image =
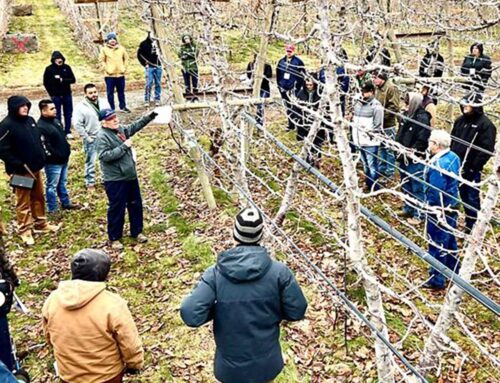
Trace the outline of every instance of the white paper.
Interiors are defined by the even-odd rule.
[[[133,147],[131,148],[132,156],[134,163],[137,163],[137,155],[136,151]]]
[[[290,79],[290,73],[285,72],[284,75],[284,79],[286,80]]]
[[[154,124],[169,124],[171,121],[172,114],[172,110],[171,106],[165,105],[167,106],[163,106],[155,108],[153,112],[158,113],[158,116],[151,122]]]

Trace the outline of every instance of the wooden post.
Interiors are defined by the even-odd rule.
[[[172,87],[174,98],[174,109],[176,104],[185,104],[182,87],[179,83],[175,68],[175,64],[177,58],[172,46],[166,42],[173,38],[173,33],[167,30],[165,23],[162,23],[162,16],[166,8],[163,4],[151,4],[150,7],[152,19],[151,23],[154,35],[158,40],[159,49],[166,62],[165,69],[168,79]],[[198,175],[203,191],[209,209],[215,209],[216,205],[208,175],[203,165],[200,150],[194,132],[191,132],[191,136],[188,137],[189,152],[191,157],[195,163]],[[181,109],[180,115],[183,125],[187,125],[188,120],[186,111]]]
[[[273,24],[275,11],[275,0],[268,0],[264,10],[265,14],[265,18],[263,28],[263,33],[260,40],[260,44],[259,49],[254,67],[254,76],[253,93],[253,97],[260,97],[260,91],[263,78],[264,70],[269,39],[267,33],[272,31]]]

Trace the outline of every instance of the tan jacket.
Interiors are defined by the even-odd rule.
[[[113,47],[106,45],[101,50],[99,56],[99,61],[104,70],[104,72],[107,77],[121,77],[125,75],[127,68],[129,57],[124,47],[120,45]]]
[[[51,293],[44,305],[42,310],[44,331],[48,342],[53,348],[59,371],[60,377],[65,381],[73,383],[100,383],[116,377],[126,367],[139,369],[143,366],[144,360],[143,350],[137,329],[127,305],[126,301],[117,295],[106,290],[106,284],[102,282],[92,282],[80,280],[61,281],[57,290]]]

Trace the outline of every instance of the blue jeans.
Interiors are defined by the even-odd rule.
[[[14,363],[14,359],[12,353],[12,349],[8,321],[6,313],[5,315],[0,315],[0,359],[6,366],[10,371],[13,371],[15,366]]]
[[[458,249],[456,239],[453,233],[442,225],[437,222],[436,216],[432,215],[428,215],[427,220],[427,233],[432,242],[429,245],[429,254],[456,273],[458,273],[460,268],[460,263],[455,256],[456,256]],[[430,277],[429,284],[439,288],[444,287],[446,278],[435,269],[431,267],[429,270]],[[457,227],[458,212],[446,212],[446,221],[449,226],[453,228]]]
[[[411,159],[408,165],[406,165],[403,160],[400,164],[400,173],[402,184],[402,192],[420,201],[424,201],[425,196],[424,191],[424,186],[422,182],[424,170],[424,165],[419,163],[411,163]],[[403,210],[407,213],[414,217],[421,219],[421,211],[417,207],[417,206],[410,202],[405,202]]]
[[[52,96],[51,98],[55,105],[57,115],[57,119],[62,122],[62,108],[64,111],[64,123],[65,133],[68,134],[71,132],[72,117],[73,111],[73,105],[72,94],[62,96]]]
[[[386,147],[386,146],[383,142],[380,146],[379,154],[380,158],[380,167],[379,165],[380,173],[390,178],[394,176],[395,170],[395,156],[394,151]],[[395,140],[396,134],[396,127],[390,127],[384,129],[385,136],[391,140]]]
[[[375,183],[375,190],[377,189],[376,182],[379,177],[379,161],[377,155],[379,150],[379,146],[363,146],[359,148],[362,162],[364,167],[365,179],[366,186],[371,190]]]
[[[151,92],[154,84],[155,91],[155,95],[154,97],[155,101],[160,101],[161,97],[161,93],[162,89],[161,90],[162,68],[160,67],[150,66],[147,68],[145,68],[146,85],[145,88],[145,102],[149,102],[151,99]]]
[[[459,188],[460,194],[461,199],[464,204],[464,211],[466,216],[465,223],[468,230],[472,230],[472,226],[473,227],[477,219],[478,212],[480,209],[480,191],[478,188],[474,188],[465,184],[460,184]],[[468,169],[464,169],[462,173],[462,177],[466,180],[471,181],[477,183],[481,181],[481,172],[477,171],[472,171]],[[470,207],[466,206],[469,205]]]
[[[91,144],[84,140],[83,146],[84,146],[85,157],[84,178],[86,186],[94,186],[96,182],[95,177],[95,168],[96,164],[97,154],[96,139]]]
[[[197,93],[198,91],[198,70],[194,71],[186,71],[182,71],[185,87],[185,92],[188,93]]]
[[[45,166],[46,180],[46,193],[47,209],[49,213],[57,211],[57,198],[59,197],[62,206],[69,206],[70,204],[69,194],[66,188],[67,180],[67,173],[68,163],[62,165],[48,164]]]
[[[119,77],[105,77],[106,88],[107,94],[107,99],[111,109],[115,110],[114,92],[116,88],[119,102],[119,108],[122,110],[126,108],[125,91],[125,76]]]
[[[108,206],[107,217],[108,223],[107,227],[108,231],[108,237],[110,241],[120,240],[123,236],[123,231],[125,216],[125,210],[128,210],[130,226],[130,233],[131,237],[136,237],[143,231],[143,218],[142,201],[139,184],[137,179],[129,181],[106,181],[104,184],[108,200]]]
[[[262,126],[264,122],[264,114],[265,104],[257,104],[256,107],[257,113],[256,120],[258,124]],[[270,93],[268,91],[262,90],[260,92],[260,97],[263,98],[268,98],[270,97]]]

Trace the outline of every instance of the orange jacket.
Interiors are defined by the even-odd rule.
[[[79,280],[61,281],[57,290],[51,293],[44,305],[42,310],[44,331],[48,342],[53,348],[58,367],[60,377],[65,381],[73,383],[98,383],[109,380],[117,376],[127,367],[138,369],[142,367],[144,362],[143,349],[139,335],[126,301],[117,295],[106,290],[106,284],[102,282],[94,282]]]

